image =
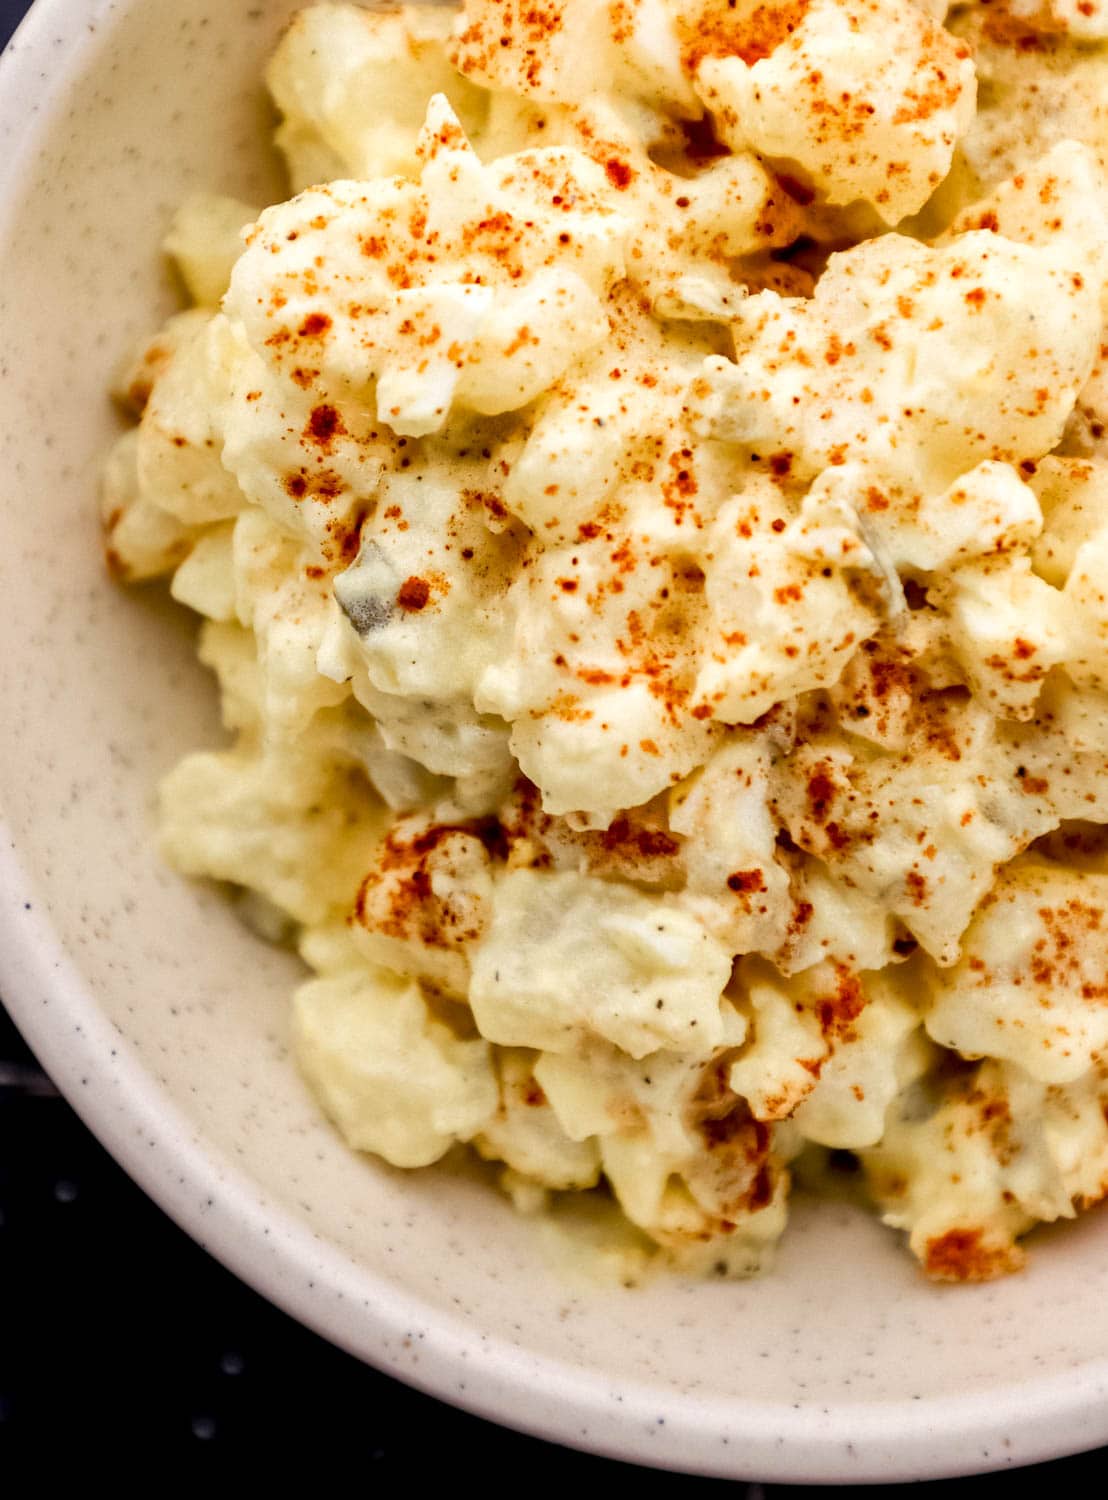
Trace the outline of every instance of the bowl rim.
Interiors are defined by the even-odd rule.
[[[294,1318],[370,1365],[452,1405],[534,1436],[616,1459],[693,1474],[778,1483],[871,1483],[951,1477],[1051,1459],[1108,1443],[1108,1357],[1085,1362],[1066,1373],[1018,1382],[999,1391],[908,1401],[811,1405],[657,1393],[641,1382],[614,1382],[481,1334],[472,1321],[431,1308],[326,1244],[267,1196],[257,1182],[206,1145],[97,1006],[75,963],[67,956],[0,812],[0,993],[15,1023],[74,1110],[133,1179],[179,1226],[233,1273]],[[0,57],[0,127],[16,145],[0,165],[0,226],[38,157],[40,138],[86,50],[117,7],[114,0],[98,0],[90,16],[87,0],[36,0]],[[419,1369],[402,1355],[403,1342],[419,1338]]]

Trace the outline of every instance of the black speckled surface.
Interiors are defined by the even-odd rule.
[[[529,1439],[449,1408],[376,1373],[298,1325],[229,1274],[167,1219],[102,1149],[41,1072],[4,1011],[0,1008],[0,1455],[48,1455],[57,1443],[84,1455],[127,1449],[134,1435],[161,1455],[200,1454],[215,1474],[233,1456],[273,1457],[278,1443],[282,1463],[310,1459],[328,1468],[349,1462],[388,1495],[418,1474],[427,1481],[467,1472],[512,1479],[540,1474],[553,1483],[633,1484],[636,1496],[699,1494],[735,1488],[722,1482],[636,1469]],[[1023,1471],[1027,1478],[1095,1494],[1107,1473],[1103,1452]],[[920,1490],[985,1497],[1010,1492],[1021,1476],[1009,1474],[920,1486]],[[750,1485],[750,1500],[760,1500],[782,1487]]]
[[[201,1456],[215,1474],[235,1455],[315,1461],[321,1476],[340,1463],[391,1495],[401,1484],[471,1475],[518,1483],[540,1475],[552,1482],[632,1483],[637,1495],[702,1493],[724,1484],[635,1469],[524,1438],[440,1404],[376,1373],[307,1331],[237,1281],[168,1220],[108,1156],[55,1091],[0,1006],[0,1455],[27,1453],[47,1462],[58,1451],[85,1458],[105,1452]],[[1106,1467],[1103,1452],[1025,1471],[1026,1478],[1086,1493],[1103,1483]],[[1020,1481],[1010,1474],[921,1487],[986,1496]],[[0,44],[5,42],[27,7],[26,0],[0,0]],[[750,1500],[760,1500],[778,1487],[750,1485]]]

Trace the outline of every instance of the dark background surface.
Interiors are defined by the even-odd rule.
[[[371,1370],[304,1329],[241,1284],[172,1224],[117,1167],[52,1087],[0,1007],[0,1455],[88,1460],[109,1453],[116,1462],[151,1449],[159,1456],[202,1462],[215,1478],[238,1456],[269,1464],[314,1460],[321,1479],[341,1465],[383,1492],[465,1476],[515,1488],[539,1480],[633,1487],[636,1495],[680,1495],[724,1490],[726,1483],[647,1471],[571,1452],[505,1431],[433,1401]],[[1081,1493],[1103,1483],[1108,1467],[1103,1452],[1023,1471],[1019,1477]],[[985,1498],[1012,1490],[1017,1477],[997,1475],[922,1486],[917,1492]],[[0,45],[6,41],[27,7],[26,0],[0,0]],[[750,1485],[750,1500],[773,1494],[781,1487]]]

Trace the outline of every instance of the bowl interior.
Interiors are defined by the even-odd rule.
[[[41,0],[0,71],[0,431],[5,489],[0,515],[0,703],[0,981],[17,1021],[76,1104],[134,1175],[194,1234],[261,1289],[355,1352],[445,1397],[550,1436],[648,1462],[748,1477],[806,1479],[925,1477],[1039,1458],[1108,1439],[1102,1389],[1108,1345],[1108,1241],[1101,1215],[1040,1238],[1026,1274],[985,1288],[942,1289],[924,1284],[894,1237],[845,1204],[798,1205],[774,1273],[750,1285],[657,1280],[630,1292],[555,1267],[537,1232],[464,1168],[405,1176],[350,1154],[321,1119],[289,1060],[286,1030],[294,962],[246,934],[220,894],[185,883],[163,868],[152,838],[151,793],[158,777],[186,748],[218,742],[213,689],[193,658],[191,623],[150,589],[121,594],[104,577],[96,518],[96,473],[118,421],[104,391],[131,342],[174,306],[176,292],[156,252],[160,234],[184,192],[205,185],[262,203],[281,193],[258,76],[290,4],[127,0],[93,5]]]

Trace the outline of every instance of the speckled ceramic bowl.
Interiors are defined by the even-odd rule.
[[[40,0],[0,66],[0,601],[4,627],[0,655],[0,990],[32,1045],[83,1117],[150,1194],[211,1251],[281,1306],[369,1362],[452,1402],[550,1438],[646,1463],[752,1479],[844,1481],[930,1477],[1028,1462],[1108,1441],[1108,1223],[1098,1214],[1040,1241],[1025,1275],[982,1289],[929,1287],[890,1234],[842,1205],[799,1206],[774,1274],[752,1285],[657,1282],[642,1291],[581,1287],[549,1268],[530,1226],[480,1184],[454,1173],[398,1174],[348,1153],[320,1118],[289,1060],[286,1037],[292,961],[251,939],[216,895],[182,882],[161,866],[151,838],[151,787],[182,749],[217,737],[211,687],[192,658],[190,626],[152,593],[120,594],[104,580],[95,517],[95,475],[116,420],[103,392],[121,351],[173,304],[155,248],[173,205],[196,184],[261,199],[277,189],[258,74],[290,0]]]

